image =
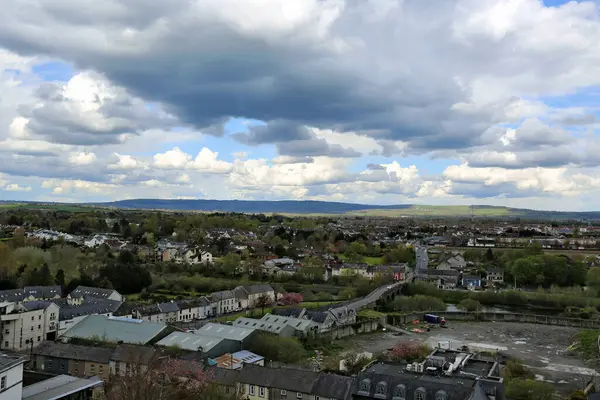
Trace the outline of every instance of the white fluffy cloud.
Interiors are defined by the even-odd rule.
[[[595,1],[570,2],[557,7],[545,7],[540,0],[431,0],[352,1],[348,0],[196,0],[175,0],[143,7],[135,2],[93,1],[5,0],[0,18],[0,167],[2,191],[38,198],[48,195],[63,199],[135,197],[296,198],[379,202],[504,200],[514,206],[520,197],[524,206],[559,204],[562,197],[571,196],[567,206],[594,207],[594,196],[599,195],[600,155],[598,95],[591,90],[600,84],[600,8]],[[75,71],[72,77],[48,77],[34,69],[49,62],[68,63]],[[232,118],[247,118],[241,129],[228,124]]]

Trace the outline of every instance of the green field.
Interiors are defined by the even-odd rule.
[[[380,209],[365,210],[348,213],[344,215],[369,216],[382,216],[386,217],[413,216],[469,216],[471,215],[483,217],[498,217],[517,216],[522,214],[504,207],[474,207],[472,210],[470,206],[445,206],[413,205],[407,208],[394,210]]]
[[[382,257],[372,257],[366,256],[364,257],[363,258],[363,262],[373,266],[380,265],[384,262],[383,261]],[[347,261],[347,257],[343,254],[339,254],[338,256],[341,261]]]

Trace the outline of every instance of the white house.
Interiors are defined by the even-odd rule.
[[[22,398],[23,365],[25,359],[24,357],[4,354],[0,353],[0,400],[17,400]]]
[[[109,238],[104,235],[94,235],[93,237],[89,239],[84,241],[84,245],[89,248],[93,248],[101,245],[105,243],[107,239]]]

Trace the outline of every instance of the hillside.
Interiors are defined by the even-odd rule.
[[[439,206],[417,205],[394,205],[384,206],[336,202],[314,201],[296,201],[292,200],[280,201],[224,200],[171,200],[149,199],[133,199],[104,203],[93,204],[97,206],[136,209],[157,209],[179,211],[262,213],[296,214],[305,215],[338,215],[406,217],[417,216],[425,217],[430,216],[441,217],[445,216],[454,217],[474,215],[480,217],[494,217],[505,218],[518,217],[530,219],[577,219],[600,220],[600,212],[573,212],[543,211],[492,206]]]

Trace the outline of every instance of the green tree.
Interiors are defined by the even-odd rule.
[[[481,304],[479,301],[471,299],[463,299],[459,304],[459,308],[463,309],[470,312],[477,311],[481,308]]]
[[[66,286],[65,278],[65,274],[63,269],[58,269],[56,273],[54,281],[55,283],[63,288]]]
[[[348,300],[352,299],[356,297],[356,289],[350,286],[347,286],[339,292],[338,297],[339,295],[340,300]]]
[[[594,267],[589,270],[587,274],[586,281],[587,286],[592,287],[590,288],[596,289],[596,291],[600,290],[600,267]]]
[[[117,222],[116,222],[113,224],[112,233],[120,234],[121,232],[121,225]]]
[[[225,275],[233,277],[237,275],[240,269],[241,263],[241,258],[239,254],[233,253],[228,253],[222,258],[221,263],[221,267]]]
[[[301,343],[296,338],[290,337],[281,337],[273,334],[262,332],[257,332],[250,340],[247,347],[250,351],[261,355],[270,360],[286,363],[297,363],[305,358],[305,351]]]
[[[515,400],[551,400],[554,396],[555,390],[552,384],[531,379],[515,379],[508,382],[506,389],[506,397]]]

